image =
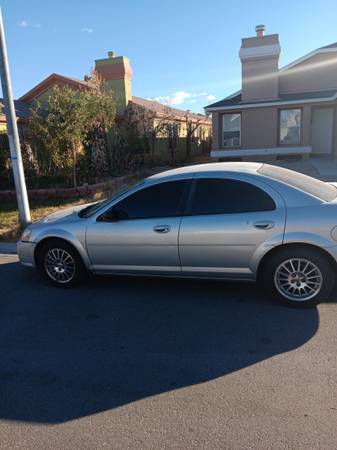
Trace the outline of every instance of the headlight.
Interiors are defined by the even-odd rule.
[[[28,228],[26,228],[23,232],[21,236],[21,241],[29,242],[31,235],[31,230]]]

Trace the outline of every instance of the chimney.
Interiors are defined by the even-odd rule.
[[[278,98],[278,63],[281,50],[278,34],[265,35],[265,26],[261,24],[256,26],[256,36],[242,39],[242,42],[239,55],[242,63],[242,101],[257,101],[274,100]]]
[[[255,27],[256,33],[258,37],[263,37],[264,35],[265,29],[265,25],[261,24]]]
[[[115,56],[114,52],[110,51],[108,53],[108,57],[103,59],[99,59],[95,61],[95,69],[101,76],[107,89],[113,91],[116,101],[117,112],[122,113],[125,109],[132,98],[132,71],[129,59],[124,56]]]

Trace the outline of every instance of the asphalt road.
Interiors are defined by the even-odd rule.
[[[337,449],[337,303],[322,304],[316,309],[301,311],[280,306],[250,284],[244,285],[205,281],[114,278],[91,281],[81,288],[64,290],[51,287],[42,280],[36,272],[18,265],[16,256],[0,256],[0,449],[7,449],[195,449]]]

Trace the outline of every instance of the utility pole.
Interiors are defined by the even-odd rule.
[[[7,50],[4,31],[3,21],[1,7],[0,10],[0,73],[4,102],[7,126],[7,131],[9,143],[15,185],[17,201],[19,212],[19,220],[22,228],[28,225],[31,221],[26,185],[22,161],[20,144],[16,117],[12,92],[8,61]]]

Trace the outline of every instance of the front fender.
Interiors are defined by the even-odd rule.
[[[80,239],[75,235],[63,229],[55,228],[49,228],[40,232],[34,237],[34,243],[39,244],[44,240],[53,238],[57,238],[62,239],[70,243],[78,252],[81,257],[83,262],[88,270],[92,267],[86,251],[85,244],[85,237],[82,239]],[[85,233],[82,234],[85,236]]]

